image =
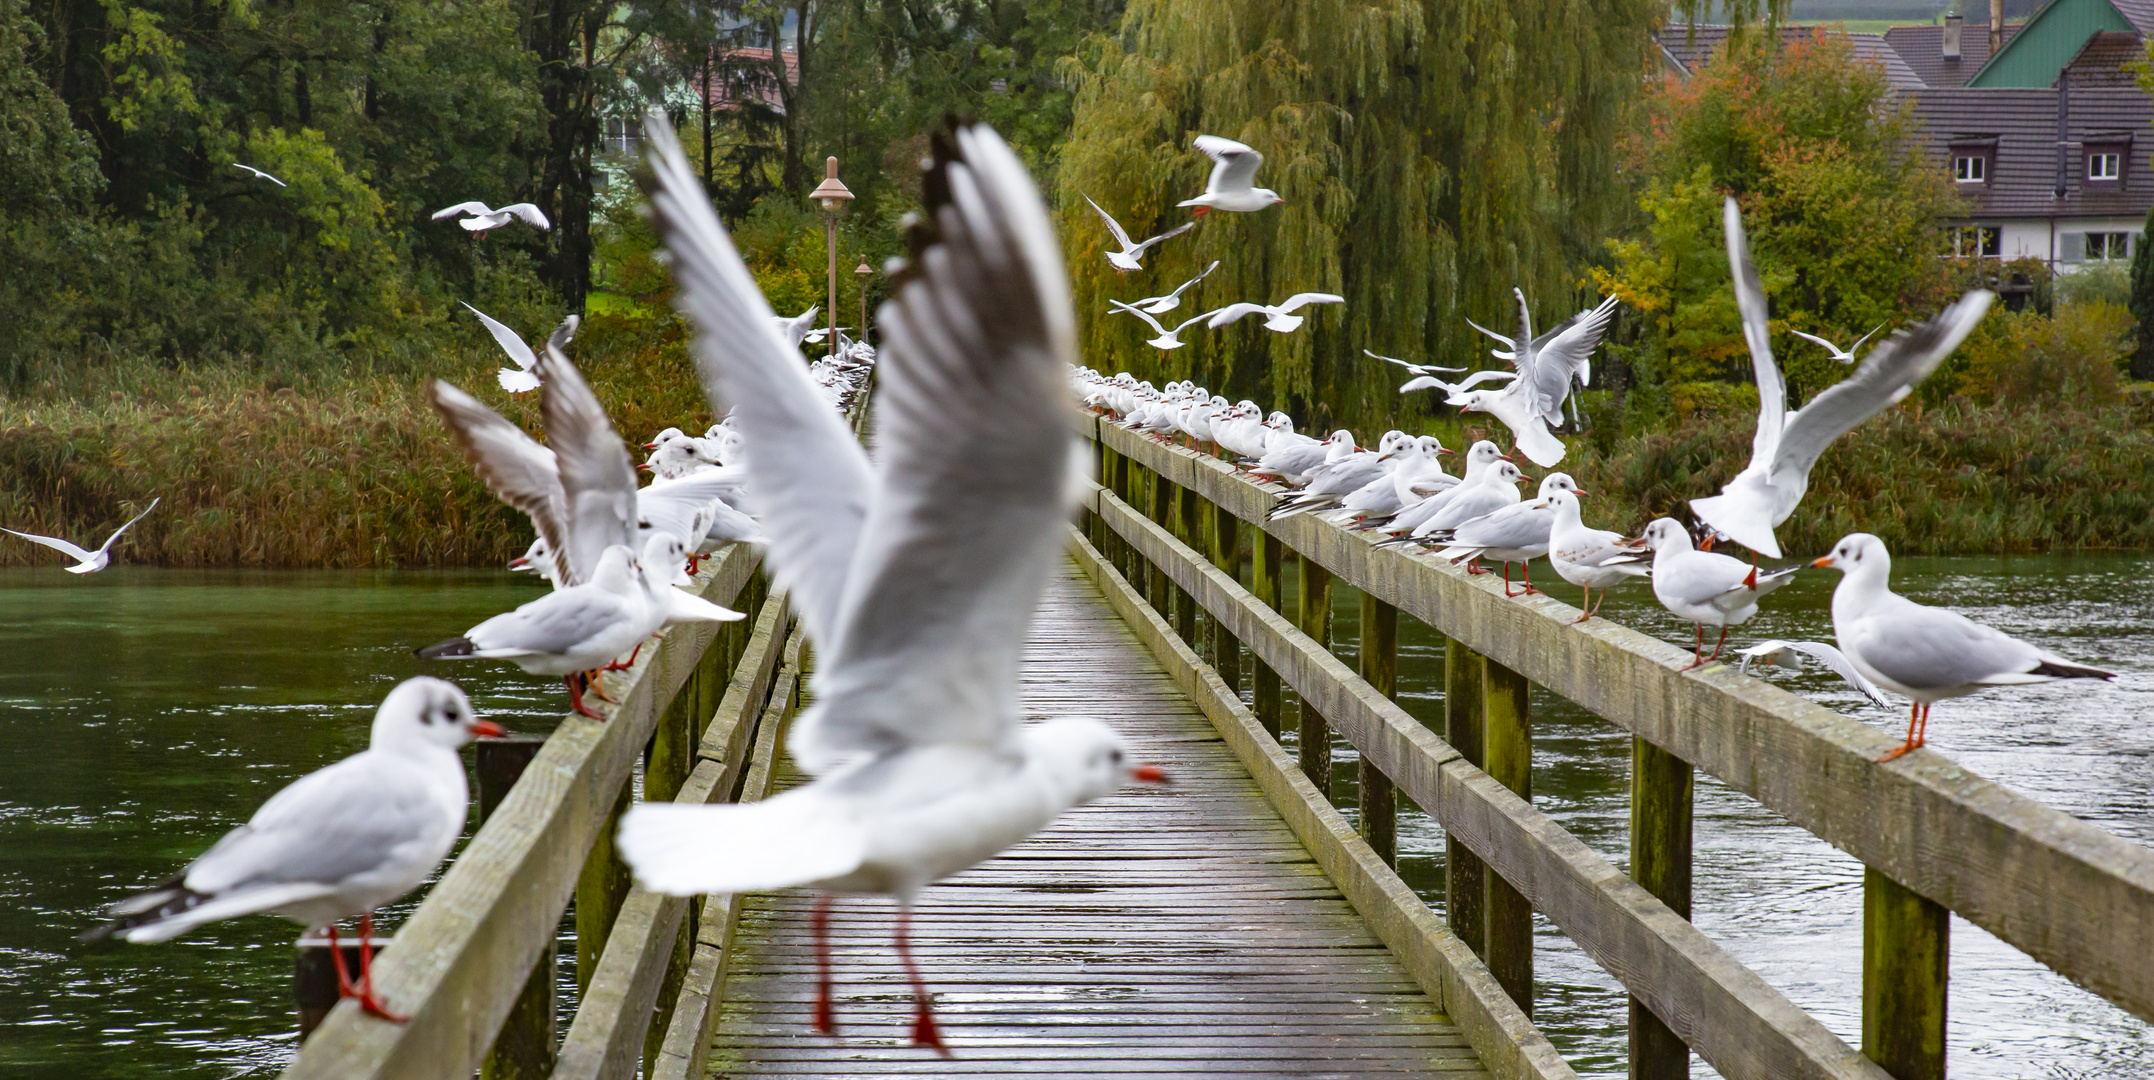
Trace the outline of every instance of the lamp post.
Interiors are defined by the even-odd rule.
[[[833,156],[826,159],[826,178],[811,194],[825,212],[828,255],[828,355],[834,358],[837,351],[836,309],[838,292],[837,227],[838,213],[843,203],[850,201],[855,197],[838,178],[838,159]]]
[[[861,335],[858,341],[866,342],[868,330],[866,311],[867,290],[869,281],[874,272],[863,257],[854,272],[860,285],[859,320],[856,324],[856,330]]]

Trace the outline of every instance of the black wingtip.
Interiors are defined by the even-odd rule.
[[[2111,681],[2116,677],[2114,673],[2099,669],[2045,661],[2038,664],[2030,673],[2059,679],[2080,678],[2090,678]]]
[[[424,659],[456,658],[471,657],[474,653],[477,646],[467,637],[459,636],[428,646],[414,650],[414,656]]]

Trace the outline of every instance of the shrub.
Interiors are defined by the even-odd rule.
[[[1985,322],[1986,333],[1973,335],[1963,347],[1967,354],[1961,390],[1985,402],[2024,407],[2042,402],[2097,407],[2119,401],[2122,388],[2122,365],[2129,353],[2129,338],[2135,323],[2128,309],[2100,299],[2059,305],[2049,317],[2035,312],[1995,311]]]

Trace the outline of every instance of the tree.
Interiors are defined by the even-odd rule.
[[[2154,380],[2154,244],[2149,244],[2149,238],[2154,236],[2154,210],[2150,210],[2149,219],[2133,253],[2131,267],[2130,310],[2136,321],[2135,345],[2131,357],[2129,370],[2132,378],[2142,380]]]

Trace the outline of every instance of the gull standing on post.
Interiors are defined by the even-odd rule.
[[[266,911],[327,932],[342,997],[357,998],[364,1012],[398,1023],[406,1018],[390,1011],[375,993],[371,979],[371,913],[418,887],[446,859],[469,815],[466,773],[458,751],[479,736],[503,736],[500,726],[478,718],[465,694],[453,684],[426,676],[406,680],[389,693],[375,715],[368,749],[293,781],[173,878],[109,907],[111,921],[83,935],[85,941],[117,936],[134,943],[164,942],[210,922]],[[339,920],[360,918],[361,974],[356,983],[349,977],[336,941]]]
[[[0,530],[60,552],[76,560],[76,564],[66,568],[68,572],[79,575],[94,573],[109,566],[111,548],[129,528],[157,507],[162,496],[154,498],[152,503],[141,512],[121,526],[95,551],[86,550],[69,541],[60,538],[27,533],[9,529]]]
[[[1193,142],[1194,148],[1212,158],[1215,163],[1204,192],[1195,198],[1181,201],[1176,205],[1195,207],[1193,214],[1200,216],[1213,209],[1229,212],[1254,212],[1285,201],[1274,190],[1253,187],[1254,176],[1263,161],[1261,153],[1241,143],[1217,136],[1199,135]]]
[[[1985,290],[1973,290],[1931,320],[1896,333],[1873,349],[1852,375],[1815,395],[1800,411],[1786,410],[1786,384],[1770,349],[1765,295],[1747,244],[1736,202],[1731,198],[1724,202],[1724,226],[1736,297],[1760,395],[1760,411],[1750,464],[1714,496],[1689,501],[1699,520],[1766,557],[1782,557],[1773,529],[1790,516],[1806,492],[1810,471],[1827,444],[1911,392],[1914,385],[1934,371],[1982,319],[1995,295]]]
[[[1123,226],[1087,195],[1086,200],[1104,221],[1114,241],[1120,245],[1120,250],[1107,250],[1105,254],[1108,262],[1117,269],[1126,272],[1140,270],[1142,255],[1148,248],[1165,240],[1189,231],[1195,226],[1195,221],[1187,222],[1165,233],[1154,236],[1140,243],[1133,242]]]
[[[1904,744],[1877,760],[1891,761],[1925,744],[1928,712],[1935,701],[1971,694],[1986,687],[2043,683],[2064,679],[2114,679],[2113,673],[2077,664],[1950,611],[1921,605],[1890,591],[1890,557],[1881,539],[1862,532],[1844,537],[1828,555],[1816,559],[1812,566],[1841,569],[1844,576],[1834,591],[1831,608],[1835,637],[1841,651],[1860,674],[1911,701],[1909,728]]]
[[[538,360],[536,353],[511,329],[465,302],[464,306],[480,319],[497,343],[515,364],[516,368],[501,368],[497,374],[497,380],[503,389],[515,395],[537,389],[541,383],[536,371]],[[549,338],[552,348],[563,349],[573,338],[580,324],[580,316],[570,314],[558,325]]]
[[[441,209],[430,216],[432,220],[440,220],[461,214],[471,215],[460,220],[459,224],[468,231],[481,232],[499,227],[516,218],[543,232],[550,228],[550,222],[538,207],[528,202],[512,204],[495,210],[482,202],[468,201]]]
[[[764,300],[661,113],[649,117],[652,213],[680,288],[676,300],[695,328],[694,353],[713,404],[730,404],[743,441],[751,503],[771,537],[768,556],[819,655],[811,705],[792,729],[787,749],[813,781],[763,801],[726,807],[638,803],[621,822],[618,849],[646,888],[673,896],[802,887],[820,890],[815,926],[822,941],[831,893],[889,894],[900,904],[895,944],[916,996],[913,1042],[946,1052],[906,937],[913,902],[921,887],[972,866],[1029,837],[1069,809],[1139,781],[1164,780],[1158,768],[1137,763],[1112,728],[1084,716],[1021,724],[1017,679],[1032,615],[1064,542],[1078,495],[1065,375],[1076,355],[1075,318],[1047,208],[1014,152],[986,125],[958,124],[935,133],[908,260],[877,320],[884,334],[874,464],[777,339]],[[826,950],[822,949],[816,1027],[834,1031]]]
[[[1592,309],[1573,315],[1537,338],[1532,334],[1530,312],[1522,290],[1513,288],[1520,307],[1519,335],[1514,339],[1468,322],[1477,330],[1509,346],[1507,350],[1494,350],[1494,356],[1511,361],[1518,377],[1500,390],[1467,390],[1478,376],[1467,379],[1446,401],[1464,411],[1486,412],[1513,430],[1516,448],[1541,467],[1552,467],[1564,457],[1565,447],[1548,429],[1563,423],[1562,406],[1569,396],[1574,379],[1582,386],[1590,381],[1590,355],[1603,338],[1617,308],[1617,299],[1612,295]],[[1418,378],[1401,389],[1420,388]],[[1432,379],[1427,385],[1441,385]]]
[[[1718,658],[1730,626],[1741,625],[1755,615],[1759,598],[1791,580],[1800,565],[1767,571],[1725,555],[1694,549],[1690,536],[1675,519],[1663,517],[1649,523],[1644,538],[1654,555],[1651,578],[1655,595],[1669,611],[1696,624],[1697,631],[1693,662],[1682,670],[1690,670]],[[1705,656],[1702,647],[1703,627],[1708,624],[1722,628],[1712,657]]]

